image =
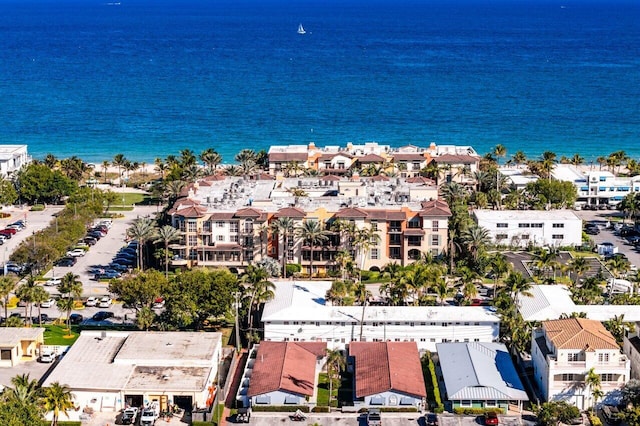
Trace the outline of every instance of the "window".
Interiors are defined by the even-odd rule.
[[[496,240],[503,240],[508,238],[508,235],[506,234],[496,234]]]
[[[11,360],[11,352],[13,352],[9,349],[4,349],[0,350],[0,359],[3,360]]]
[[[617,375],[615,374],[610,373],[600,374],[601,382],[612,382],[617,381]]]
[[[461,400],[460,402],[460,406],[463,407],[471,407],[472,405],[472,401],[470,400]]]
[[[371,229],[374,231],[378,231],[378,225],[377,221],[371,221]]]
[[[377,248],[372,248],[370,252],[370,258],[373,260],[378,260],[379,258],[379,249]]]
[[[370,240],[370,244],[373,246],[377,246],[380,240],[377,236],[372,236]]]
[[[419,218],[412,218],[412,219],[408,221],[408,228],[414,229],[421,228],[421,224],[420,223]]]
[[[239,226],[238,222],[231,222],[230,225],[230,232],[238,232]]]
[[[581,357],[579,352],[574,352],[576,353],[569,353],[567,354],[567,358],[568,362],[574,362],[581,361]]]
[[[225,226],[225,222],[223,221],[216,221],[216,226],[219,228],[223,228]]]
[[[564,228],[564,223],[553,223],[552,226],[554,228]]]
[[[224,235],[218,235],[216,238],[217,241],[220,242],[224,242],[225,240],[225,239]]]
[[[193,235],[189,235],[188,238],[188,244],[189,246],[193,246],[197,245],[197,236]]]
[[[542,228],[543,226],[543,224],[541,223],[532,223],[531,226],[531,228]]]
[[[438,232],[439,230],[439,221],[437,220],[433,220],[432,223],[432,232]]]
[[[519,223],[518,226],[520,228],[529,228],[530,226],[530,224],[528,223]]]
[[[608,363],[609,361],[609,353],[599,353],[598,356],[598,363]]]
[[[392,259],[400,259],[401,257],[401,249],[398,247],[390,247],[389,250],[389,258]]]
[[[552,239],[556,240],[560,240],[564,239],[564,235],[562,234],[553,234],[552,237]]]
[[[508,223],[497,223],[496,226],[498,228],[508,228]]]
[[[565,373],[566,374],[562,374],[558,375],[561,381],[565,381],[566,382],[571,381],[575,381],[576,380],[576,376],[575,374]]]
[[[436,234],[437,235],[431,235],[431,245],[434,246],[438,246],[440,242],[440,236]]]
[[[524,234],[520,236],[521,240],[529,240],[529,236],[530,237],[528,234]]]
[[[196,232],[197,228],[197,223],[194,221],[188,221],[187,226],[188,224],[188,232]]]
[[[237,235],[231,235],[230,237],[230,241],[233,242],[238,243],[239,240],[239,236]]]
[[[495,400],[486,400],[485,405],[485,407],[497,407],[497,401]]]
[[[290,262],[294,260],[294,251],[292,250],[288,250],[287,253],[287,261],[291,261]]]
[[[212,225],[211,221],[205,221],[203,224],[203,231],[206,232],[210,232],[212,227],[211,225]]]

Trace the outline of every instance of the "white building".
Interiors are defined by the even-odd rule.
[[[519,247],[536,246],[540,247],[544,246],[561,247],[582,245],[582,221],[572,210],[551,210],[547,211],[535,210],[474,210],[473,215],[477,224],[487,230],[493,242],[499,244]]]
[[[525,169],[519,168],[511,168],[503,167],[499,169],[500,174],[504,176],[505,180],[512,186],[519,190],[523,189],[530,183],[536,182],[539,178],[538,176],[527,172]]]
[[[632,332],[627,332],[624,338],[623,345],[623,353],[629,358],[631,366],[631,378],[636,379],[640,379],[640,322],[635,322],[635,330]]]
[[[221,333],[179,332],[128,332],[106,331],[83,331],[78,339],[56,366],[44,382],[43,387],[55,382],[68,385],[74,396],[74,405],[83,409],[90,408],[95,411],[116,412],[128,406],[142,406],[157,401],[161,411],[174,404],[186,409],[210,406],[215,392],[216,378],[221,357]],[[77,420],[80,412],[70,412],[71,420]]]
[[[416,342],[418,349],[435,351],[437,343],[448,342],[492,342],[498,339],[500,319],[491,307],[430,306],[426,307],[368,306],[364,309],[360,306],[330,306],[325,300],[325,294],[332,284],[327,281],[282,281],[276,283],[275,297],[266,303],[262,317],[264,328],[264,341],[325,342],[330,349],[344,349],[345,345],[353,341],[387,341],[396,342],[409,341]]]
[[[628,177],[618,177],[608,171],[594,170],[583,172],[579,170],[574,166],[568,165],[557,165],[552,172],[553,177],[558,180],[567,181],[572,182],[576,187],[578,197],[576,203],[578,205],[607,205],[613,207],[619,203],[628,193],[640,192],[640,176]]]
[[[599,321],[579,318],[571,318],[543,322],[540,328],[533,331],[531,353],[534,370],[534,378],[545,400],[563,400],[574,405],[583,410],[595,405],[590,388],[584,382],[591,368],[600,377],[601,389],[605,394],[618,389],[630,378],[630,363],[626,356],[622,354],[614,338]]]
[[[18,171],[22,167],[30,162],[31,158],[27,152],[27,145],[0,145],[0,177],[7,177],[10,173]]]

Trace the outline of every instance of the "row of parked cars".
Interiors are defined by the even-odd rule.
[[[93,268],[89,271],[95,274],[94,276],[95,280],[106,279],[119,278],[122,273],[136,266],[139,246],[137,241],[131,241],[127,246],[122,248],[114,257],[108,267],[104,268]]]
[[[24,230],[27,226],[26,220],[19,220],[7,225],[5,229],[0,230],[0,245],[2,245],[6,239],[11,239],[13,235],[20,231]]]
[[[78,241],[73,249],[69,250],[66,254],[66,256],[58,260],[55,265],[59,267],[72,267],[77,263],[77,259],[84,256],[89,247],[95,245],[99,239],[107,235],[112,223],[110,220],[102,220],[93,227],[88,230],[84,238]]]

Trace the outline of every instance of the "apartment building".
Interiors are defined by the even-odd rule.
[[[620,349],[614,338],[599,321],[579,318],[568,318],[541,322],[541,326],[533,331],[531,352],[535,381],[546,401],[563,400],[575,405],[582,410],[592,407],[594,402],[591,391],[584,381],[591,369],[600,377],[601,389],[605,394],[618,389],[630,378],[630,362]]]
[[[361,269],[378,270],[391,261],[404,265],[414,262],[425,252],[438,257],[446,249],[448,241],[448,219],[451,213],[445,201],[427,198],[437,196],[437,189],[426,182],[407,183],[399,180],[394,181],[326,180],[322,178],[243,182],[239,177],[216,181],[216,185],[197,184],[188,190],[186,196],[176,201],[169,211],[173,226],[182,232],[181,239],[169,245],[174,255],[171,262],[172,267],[208,266],[213,267],[223,266],[240,271],[250,264],[267,256],[280,260],[285,256],[288,263],[301,264],[305,274],[326,274],[339,269],[335,256],[342,250],[348,251]],[[312,247],[296,232],[305,221],[318,221],[327,232],[327,239],[322,244]],[[354,240],[354,232],[368,230],[371,234],[371,240],[367,244]],[[278,231],[275,226],[282,218],[288,218],[292,225],[289,231]],[[291,197],[288,185],[305,191],[307,195],[298,199]],[[349,225],[338,229],[338,223]]]
[[[350,342],[415,342],[419,350],[436,351],[436,344],[446,342],[493,342],[498,340],[500,319],[491,307],[451,306],[368,306],[364,309],[360,306],[333,306],[324,298],[331,285],[330,281],[296,281],[275,281],[275,297],[266,303],[261,319],[264,329],[264,340],[279,342],[326,342],[328,348],[343,350]]]
[[[556,247],[576,246],[582,244],[582,221],[572,210],[531,211],[527,210],[502,210],[501,211],[477,209],[472,214],[478,226],[485,228],[494,243],[499,244],[518,247],[534,246],[539,247],[545,246]]]
[[[17,171],[25,165],[31,162],[31,156],[28,156],[27,145],[0,145],[0,177],[5,177],[12,173]]]

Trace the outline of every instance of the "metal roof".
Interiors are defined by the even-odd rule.
[[[470,342],[471,343],[442,343],[436,345],[438,355],[449,400],[511,400],[526,401],[528,398],[505,345],[498,343],[492,343]]]

